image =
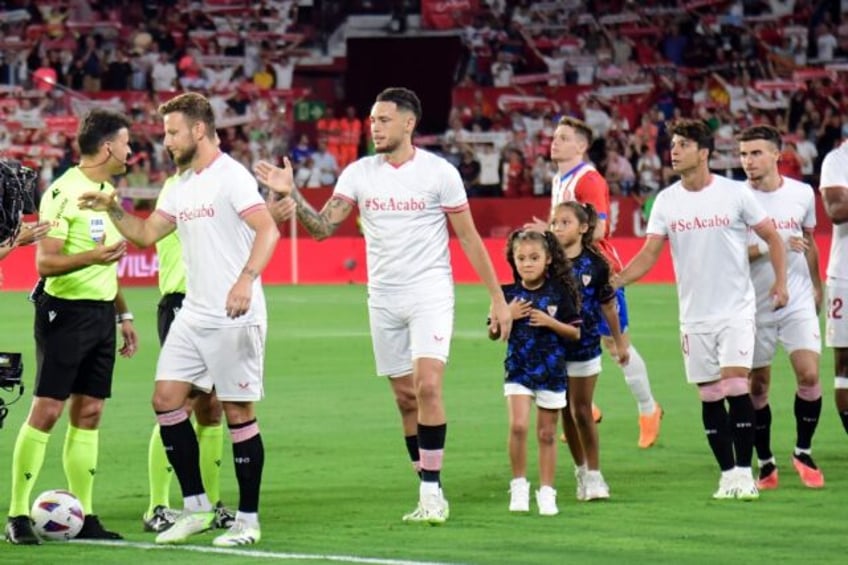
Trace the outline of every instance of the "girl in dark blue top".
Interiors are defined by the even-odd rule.
[[[609,488],[602,476],[599,465],[599,443],[597,426],[592,416],[592,405],[595,386],[601,367],[601,338],[599,326],[602,315],[608,323],[619,352],[626,357],[616,309],[616,294],[610,283],[610,266],[592,242],[598,215],[591,205],[571,201],[558,204],[554,209],[551,222],[553,231],[565,254],[571,262],[573,275],[581,294],[581,317],[583,322],[579,341],[568,346],[566,356],[566,367],[569,380],[568,393],[568,408],[563,410],[563,427],[576,468],[577,500],[609,499]],[[625,363],[626,358],[618,361]]]
[[[566,406],[566,373],[565,342],[580,338],[579,293],[570,271],[570,266],[553,234],[519,230],[510,235],[506,248],[507,259],[513,271],[514,283],[502,287],[513,316],[513,326],[507,345],[504,392],[507,399],[510,424],[509,453],[512,470],[510,512],[528,512],[530,485],[526,478],[527,456],[527,437],[531,408],[534,398],[537,408],[537,433],[539,445],[540,489],[535,493],[540,515],[554,515],[558,513],[554,483],[556,456],[556,432],[559,411]],[[490,339],[497,339],[498,335],[490,332]]]

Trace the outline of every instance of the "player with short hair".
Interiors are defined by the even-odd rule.
[[[826,155],[822,164],[819,187],[822,197],[826,213],[833,223],[833,231],[827,272],[826,345],[833,348],[835,372],[835,404],[845,430],[848,433],[848,143],[844,142]]]
[[[738,136],[740,160],[753,194],[770,217],[789,250],[787,257],[787,279],[789,300],[785,308],[774,310],[769,292],[775,279],[774,271],[768,259],[766,243],[752,233],[749,242],[751,276],[756,294],[756,337],[751,375],[751,394],[755,412],[755,447],[757,452],[759,472],[758,487],[761,491],[778,487],[778,471],[770,443],[772,413],[768,401],[772,362],[779,342],[787,352],[797,381],[794,409],[796,424],[796,443],[791,460],[803,483],[810,488],[824,487],[824,476],[811,457],[811,445],[821,412],[821,387],[819,377],[821,342],[818,314],[822,295],[817,248],[813,235],[816,222],[814,191],[810,185],[781,175],[777,167],[781,156],[781,134],[775,127],[762,125],[746,128]]]
[[[620,259],[610,240],[610,191],[605,179],[591,163],[584,161],[584,157],[592,142],[592,130],[584,121],[568,116],[561,118],[555,131],[551,147],[551,159],[557,164],[558,170],[552,181],[551,211],[560,203],[574,200],[582,204],[591,204],[597,212],[598,220],[594,236],[596,244],[610,264],[613,273],[620,271],[622,267]],[[659,434],[662,415],[662,409],[652,395],[646,363],[630,341],[628,331],[629,318],[624,289],[617,289],[616,294],[619,323],[629,359],[628,363],[622,366],[626,383],[637,402],[639,414],[639,436],[637,444],[642,448],[650,448],[656,441]],[[602,319],[600,329],[603,343],[614,358],[619,358],[611,331],[606,321]],[[533,222],[524,226],[542,231],[548,228],[548,222],[535,217]]]
[[[714,498],[750,500],[760,497],[751,469],[754,441],[754,412],[748,379],[753,359],[755,336],[756,297],[750,277],[747,247],[749,227],[766,243],[776,278],[768,293],[776,310],[787,304],[785,248],[776,228],[749,189],[740,183],[710,172],[708,162],[714,146],[713,133],[703,121],[683,119],[670,123],[672,168],[681,179],[659,193],[649,219],[645,245],[614,280],[616,287],[640,280],[658,260],[666,238],[670,242],[679,299],[681,342],[687,381],[698,386],[703,422],[708,441],[722,473]]]
[[[271,258],[279,233],[252,175],[239,163],[216,147],[214,114],[208,100],[197,93],[184,93],[159,106],[165,129],[164,144],[178,166],[192,167],[160,204],[155,213],[143,220],[125,212],[115,200],[94,191],[82,195],[79,202],[92,209],[107,210],[118,229],[137,246],[146,247],[177,230],[182,245],[187,277],[187,294],[158,358],[153,403],[166,452],[180,483],[184,500],[184,511],[171,527],[157,535],[157,544],[183,543],[192,535],[211,529],[216,514],[202,484],[197,437],[185,409],[186,400],[195,387],[207,392],[214,388],[223,406],[232,440],[235,472],[239,487],[239,509],[231,529],[213,539],[213,545],[226,547],[259,543],[261,536],[258,513],[264,449],[253,405],[263,397],[263,365],[267,315],[259,276]]]
[[[255,167],[258,180],[278,193],[290,194],[297,205],[297,218],[316,240],[330,237],[358,204],[367,250],[370,328],[378,375],[388,377],[400,412],[407,449],[414,465],[420,470],[419,507],[403,517],[406,522],[444,524],[450,512],[440,484],[447,426],[441,387],[450,348],[454,309],[454,290],[449,256],[447,223],[453,228],[468,259],[488,289],[492,302],[491,327],[499,329],[502,340],[508,339],[511,322],[510,313],[488,255],[473,222],[462,180],[456,168],[445,160],[412,144],[412,135],[421,118],[421,104],[415,93],[405,88],[387,88],[378,95],[371,111],[371,129],[377,155],[358,159],[342,172],[332,196],[318,213],[294,187],[289,159],[283,169],[261,160]]]
[[[557,492],[554,487],[557,451],[556,438],[558,413],[567,406],[566,343],[580,338],[579,292],[568,260],[551,232],[540,233],[532,230],[517,230],[510,234],[507,243],[506,256],[513,273],[514,283],[502,286],[512,312],[513,326],[508,342],[504,365],[505,373],[504,394],[507,398],[509,425],[508,449],[512,472],[509,511],[514,512],[529,512],[530,483],[527,479],[527,438],[532,403],[537,407],[537,433],[540,489],[535,492],[539,515],[552,516],[559,513],[556,501]],[[499,339],[499,333],[489,330],[489,339]]]
[[[198,440],[201,473],[204,486],[210,501],[215,502],[215,528],[231,528],[235,515],[223,505],[220,495],[220,471],[223,449],[222,407],[214,391],[207,393],[197,390],[191,392],[186,409],[195,413],[195,430]],[[158,284],[161,296],[157,309],[157,328],[161,348],[164,343],[171,326],[185,299],[186,285],[186,275],[182,255],[182,247],[177,233],[172,233],[156,243],[158,262]],[[160,533],[171,526],[179,515],[177,511],[170,509],[169,494],[173,469],[169,462],[161,438],[160,427],[157,423],[153,428],[148,449],[149,505],[142,518],[145,531]],[[157,209],[189,167],[187,163],[166,180],[157,198]]]
[[[126,162],[130,154],[129,135],[130,120],[122,114],[95,108],[81,121],[78,139],[81,156],[79,165],[68,170],[48,187],[40,204],[40,220],[51,224],[48,233],[38,244],[36,259],[37,272],[47,282],[35,298],[35,333],[37,368],[35,391],[29,415],[19,431],[12,456],[11,499],[5,536],[12,544],[40,544],[30,521],[30,496],[43,464],[51,432],[69,400],[69,422],[62,457],[69,490],[82,501],[85,521],[78,539],[122,539],[119,534],[106,530],[93,510],[92,493],[98,458],[99,428],[106,399],[110,397],[116,350],[116,317],[123,339],[120,355],[130,357],[136,352],[137,338],[131,315],[119,290],[116,262],[125,254],[126,244],[107,215],[78,206],[77,197],[90,190],[111,198],[117,192],[110,182],[113,177],[126,172]]]

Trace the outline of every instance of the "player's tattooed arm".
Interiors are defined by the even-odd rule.
[[[350,202],[337,196],[332,196],[319,212],[306,200],[298,190],[293,190],[291,194],[297,205],[297,216],[299,221],[310,234],[317,240],[322,240],[332,235],[343,221],[348,217],[353,207]]]

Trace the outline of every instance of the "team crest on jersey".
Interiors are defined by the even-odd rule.
[[[583,274],[582,276],[581,274],[581,279],[584,286],[588,286],[592,279],[592,278],[590,274]]]
[[[558,309],[559,308],[555,305],[548,305],[546,309],[548,313],[551,317],[555,316]]]
[[[99,242],[102,240],[105,233],[106,226],[105,225],[105,219],[101,217],[94,217],[89,219],[89,231],[92,241]]]

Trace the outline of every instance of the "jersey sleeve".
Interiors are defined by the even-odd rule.
[[[575,199],[582,204],[591,204],[597,212],[600,219],[608,220],[610,215],[609,190],[608,186],[604,178],[596,171],[590,171],[581,177],[575,188]]]
[[[446,213],[451,213],[460,212],[469,208],[466,191],[458,170],[454,167],[445,161],[442,168],[441,182],[439,186],[439,201],[442,208]]]
[[[613,288],[610,281],[610,269],[609,265],[606,261],[599,257],[595,264],[595,275],[593,283],[596,288],[598,299],[601,304],[605,304],[615,299],[616,292]]]
[[[256,179],[245,168],[239,168],[235,181],[229,192],[230,201],[239,216],[243,218],[252,213],[267,206],[258,189],[258,185]]]
[[[359,200],[359,188],[360,184],[359,180],[361,175],[361,162],[355,162],[344,168],[337,181],[333,192],[333,196],[337,196],[354,204],[358,204]]]
[[[651,210],[646,231],[649,236],[658,236],[663,238],[667,238],[669,233],[669,227],[665,211],[667,198],[664,197],[664,192],[657,195]]]
[[[41,201],[39,208],[39,219],[44,222],[48,222],[50,226],[46,237],[54,238],[63,240],[67,239],[70,225],[68,218],[70,212],[76,208],[76,204],[60,190],[52,190],[48,188]]]
[[[810,232],[814,231],[817,222],[816,217],[816,208],[814,192],[811,186],[805,184],[804,186],[807,191],[805,194],[806,209],[805,214],[802,220],[802,230]]]
[[[756,226],[768,218],[768,214],[759,202],[754,196],[752,191],[743,189],[738,191],[739,197],[741,200],[741,217],[744,223],[749,226]]]
[[[845,151],[832,151],[825,156],[822,163],[819,186],[819,190],[830,187],[848,187],[848,164],[843,157]]]

